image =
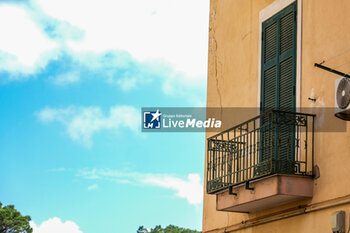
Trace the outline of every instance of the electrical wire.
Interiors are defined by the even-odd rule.
[[[336,69],[340,67],[350,63],[350,60],[349,60],[344,63],[342,63],[342,64],[335,67],[332,69]]]
[[[346,49],[346,50],[331,57],[323,61],[322,61],[321,65],[322,64],[326,62],[330,62],[329,61],[334,59],[349,52],[350,52],[350,48],[348,49]]]

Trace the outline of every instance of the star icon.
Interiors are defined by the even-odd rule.
[[[158,108],[156,112],[157,113],[151,113],[153,117],[151,121],[152,122],[156,119],[158,122],[159,120],[159,116],[161,116],[161,112],[160,114]]]

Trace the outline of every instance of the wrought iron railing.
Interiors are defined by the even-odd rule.
[[[315,115],[301,113],[272,110],[213,136],[207,139],[207,193],[212,194],[234,186],[243,183],[249,184],[249,181],[269,175],[274,174],[289,174],[305,176],[313,176],[313,169],[314,119]]]

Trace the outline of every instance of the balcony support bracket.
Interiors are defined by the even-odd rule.
[[[248,190],[252,190],[253,192],[254,188],[249,186],[249,182],[248,180],[245,184],[245,189]]]
[[[231,185],[229,188],[229,195],[232,195],[237,196],[237,193],[235,193],[234,194],[233,189]]]

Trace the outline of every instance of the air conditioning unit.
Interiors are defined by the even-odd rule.
[[[341,119],[350,121],[350,78],[342,77],[338,78],[335,82],[335,116]]]

